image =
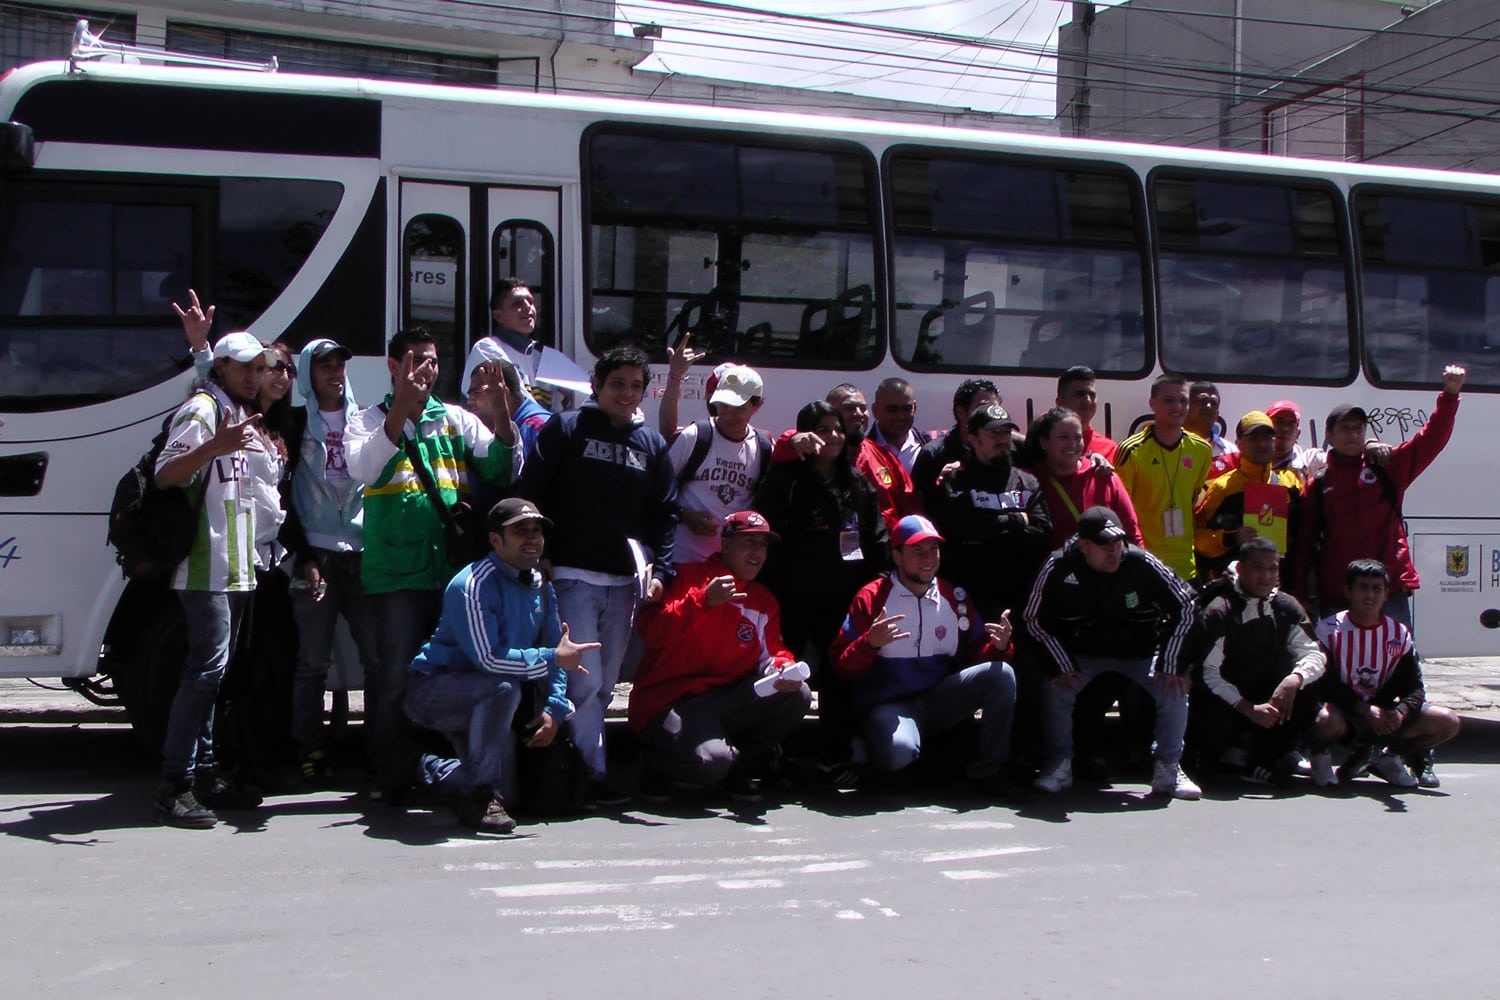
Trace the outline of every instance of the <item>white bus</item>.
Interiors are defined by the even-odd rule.
[[[1304,445],[1320,444],[1322,416],[1339,400],[1361,403],[1387,441],[1411,436],[1430,413],[1445,362],[1467,365],[1469,382],[1453,442],[1409,494],[1405,510],[1424,583],[1414,605],[1426,655],[1494,653],[1500,602],[1500,472],[1485,457],[1500,405],[1500,181],[1489,177],[807,116],[251,71],[77,60],[20,67],[0,81],[0,676],[60,677],[97,695],[113,687],[139,721],[149,723],[181,664],[176,602],[123,581],[104,538],[112,486],[187,392],[192,372],[172,303],[192,287],[218,308],[216,333],[243,327],[265,340],[331,335],[356,350],[353,385],[365,403],[385,392],[384,344],[394,330],[420,321],[439,336],[445,397],[453,398],[468,344],[488,331],[487,291],[498,276],[528,280],[541,305],[540,338],[588,366],[596,353],[622,339],[640,340],[657,359],[684,328],[711,353],[687,384],[682,419],[700,414],[703,374],[729,356],[761,368],[768,385],[762,427],[785,428],[800,405],[845,380],[871,391],[881,378],[902,374],[918,388],[920,428],[947,427],[953,387],[973,374],[994,378],[1012,412],[1030,416],[1051,406],[1060,370],[1085,363],[1101,374],[1099,429],[1120,439],[1145,412],[1149,380],[1164,369],[1218,381],[1226,417],[1290,396],[1304,411]]]

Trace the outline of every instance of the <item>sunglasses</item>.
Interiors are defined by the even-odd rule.
[[[269,370],[278,373],[285,373],[292,377],[296,377],[297,373],[296,366],[290,362],[279,361],[270,366]]]

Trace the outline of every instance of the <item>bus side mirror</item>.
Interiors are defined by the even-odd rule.
[[[34,166],[35,160],[34,133],[32,128],[19,122],[9,121],[0,124],[0,174],[15,174],[27,172]]]

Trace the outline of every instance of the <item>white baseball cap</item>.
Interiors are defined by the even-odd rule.
[[[250,363],[258,356],[264,356],[268,363],[273,363],[277,358],[276,352],[263,344],[256,338],[247,332],[234,332],[223,336],[214,344],[213,355],[215,359],[227,358],[240,363]]]
[[[709,399],[711,404],[723,404],[736,407],[746,405],[754,398],[763,396],[764,386],[761,376],[753,369],[743,365],[730,365],[721,375]]]

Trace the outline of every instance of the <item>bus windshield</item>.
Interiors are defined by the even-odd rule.
[[[133,393],[172,377],[191,363],[171,302],[185,302],[189,287],[210,290],[206,300],[218,303],[217,330],[244,329],[274,301],[316,246],[343,193],[334,182],[249,178],[176,179],[171,183],[97,181],[81,178],[8,181],[0,191],[0,411],[33,412],[87,405]]]

